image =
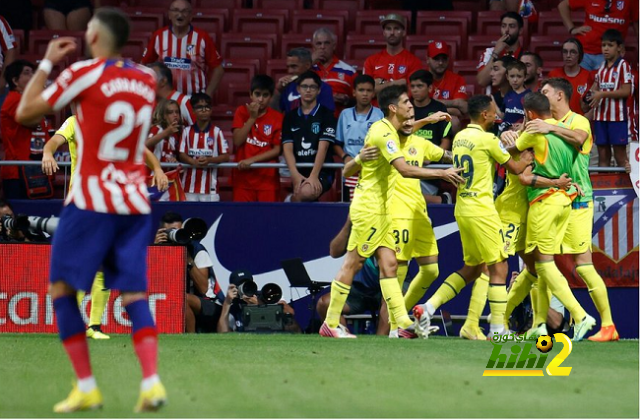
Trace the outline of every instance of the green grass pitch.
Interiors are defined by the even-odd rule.
[[[561,417],[639,417],[639,349],[637,340],[614,343],[575,342],[572,352],[563,365],[574,367],[569,377],[482,377],[492,347],[490,343],[438,337],[427,340],[390,340],[383,337],[362,336],[355,340],[329,340],[317,336],[291,335],[226,334],[220,335],[160,336],[160,374],[167,389],[169,401],[162,411],[144,417],[347,417],[351,418],[402,417],[468,417],[483,418],[506,417],[548,418]],[[71,388],[72,369],[56,335],[1,334],[0,339],[0,417],[53,417],[52,405],[67,396]],[[105,407],[101,411],[73,414],[68,417],[132,417],[139,387],[140,373],[129,336],[113,336],[111,340],[90,343],[94,371],[105,400]],[[554,346],[550,356],[557,354],[560,346]]]

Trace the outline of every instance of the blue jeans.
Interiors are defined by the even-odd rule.
[[[584,54],[583,60],[580,64],[581,67],[587,70],[591,71],[598,70],[604,61],[604,58],[602,54]]]

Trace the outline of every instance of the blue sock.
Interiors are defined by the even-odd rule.
[[[151,314],[148,301],[147,299],[142,299],[134,302],[126,306],[125,308],[131,320],[134,335],[138,331],[144,328],[150,327],[151,328],[155,328],[155,323]]]
[[[84,334],[85,329],[85,325],[79,309],[75,294],[62,296],[53,300],[53,304],[56,316],[59,331],[59,335],[62,341],[80,333]]]

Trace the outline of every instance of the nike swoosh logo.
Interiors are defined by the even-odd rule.
[[[300,99],[300,95],[299,94],[295,94],[292,92],[290,92],[288,96],[288,101],[291,102],[295,101]]]
[[[382,68],[385,66],[375,66],[375,70],[377,70]]]
[[[291,131],[294,132],[299,130],[301,128],[299,127],[295,128],[291,128]]]

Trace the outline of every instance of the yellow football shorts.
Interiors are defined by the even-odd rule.
[[[593,202],[591,201],[580,205],[586,205],[586,207],[578,208],[574,205],[570,213],[567,229],[562,242],[561,251],[564,254],[581,254],[592,249],[592,236],[594,215]]]
[[[535,202],[530,207],[527,220],[526,243],[525,253],[529,253],[538,248],[542,254],[550,255],[559,254],[561,250],[561,246],[568,225],[571,208],[571,199],[561,192],[556,192],[550,196]]]
[[[504,243],[504,251],[510,256],[514,256],[517,252],[525,250],[526,244],[526,223],[510,222],[502,220],[502,228],[501,232]]]
[[[395,251],[394,239],[392,233],[392,223],[390,215],[381,215],[355,211],[350,211],[352,226],[347,246],[348,251],[356,249],[359,255],[365,258],[372,256],[379,247],[386,247]]]
[[[503,226],[496,213],[496,216],[482,216],[478,217],[462,216],[456,218],[460,233],[463,250],[463,258],[465,263],[470,266],[475,266],[484,263],[491,265],[506,259],[507,255],[505,251],[504,244],[500,231]]]
[[[426,213],[421,213],[420,218],[406,219],[393,219],[392,230],[395,246],[397,259],[400,261],[408,261],[414,258],[438,255],[438,250],[437,243],[430,219]]]

